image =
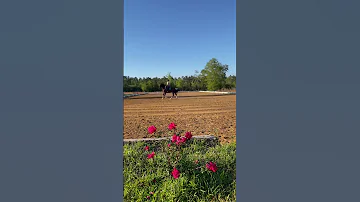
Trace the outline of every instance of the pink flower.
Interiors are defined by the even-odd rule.
[[[147,151],[149,150],[149,146],[145,146],[144,150]]]
[[[147,199],[150,200],[150,196],[146,196]]]
[[[150,192],[151,195],[155,194],[153,193],[155,192]]]
[[[172,123],[169,124],[168,129],[171,130],[176,129],[176,124],[172,122]]]
[[[169,149],[171,147],[171,143],[169,143],[168,145]]]
[[[172,141],[171,139],[172,142],[176,142],[178,137],[175,133],[172,137]]]
[[[148,160],[149,159],[154,158],[155,154],[155,152],[151,152],[153,153],[147,155]]]
[[[195,164],[198,164],[200,162],[197,160],[195,160]]]
[[[151,134],[155,133],[156,131],[156,127],[153,125],[148,128],[148,133]]]
[[[210,162],[206,164],[206,168],[211,171],[214,172],[216,172],[218,168],[217,167],[215,163],[211,162]]]
[[[192,137],[192,136],[191,132],[187,132],[186,131],[185,136],[187,139],[191,139]]]
[[[172,172],[172,176],[176,179],[178,179],[180,176],[180,172],[174,167],[173,171]]]

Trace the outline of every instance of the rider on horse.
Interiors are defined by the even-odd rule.
[[[172,93],[172,97],[170,99],[174,96],[176,96],[177,99],[177,93],[179,90],[177,88],[171,89],[170,80],[167,80],[166,85],[162,84],[164,83],[160,84],[160,88],[162,89],[162,93],[163,93],[162,99],[164,99],[167,93]]]

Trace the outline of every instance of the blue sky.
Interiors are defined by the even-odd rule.
[[[221,63],[229,65],[229,70],[228,75],[236,75],[236,0],[125,0],[124,33],[125,31],[124,46],[124,76],[151,77],[160,77],[165,76],[169,71],[175,77],[190,75],[194,74],[196,70],[201,70],[211,58],[217,58]]]

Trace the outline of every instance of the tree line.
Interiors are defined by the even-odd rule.
[[[155,77],[155,78],[146,77],[148,78],[140,78],[134,77],[124,76],[123,84],[124,88],[124,92],[151,92],[160,91],[160,84],[165,84],[169,79],[171,88],[178,88],[183,91],[192,91],[207,90],[212,91],[224,89],[236,89],[236,76],[232,75],[226,76],[228,69],[228,65],[220,63],[216,58],[212,58],[200,72],[196,71],[194,75],[188,76],[176,77],[172,77],[170,72],[162,78]]]

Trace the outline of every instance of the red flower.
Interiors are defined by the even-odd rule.
[[[150,200],[150,196],[146,196],[147,199]]]
[[[156,127],[153,125],[148,128],[148,133],[151,134],[155,133],[156,131]]]
[[[169,149],[171,147],[171,143],[169,143],[168,145]]]
[[[176,129],[176,124],[172,122],[172,123],[169,124],[168,129],[171,130]]]
[[[187,132],[186,131],[185,136],[187,139],[191,139],[192,137],[192,136],[191,132]]]
[[[177,136],[176,144],[179,145],[186,142],[187,138],[186,140],[186,137],[181,137]]]
[[[172,141],[171,139],[172,142],[176,142],[178,137],[175,133],[172,137]]]
[[[174,167],[173,171],[172,172],[172,176],[176,179],[178,179],[180,176],[180,172]]]
[[[153,153],[147,155],[148,160],[149,159],[154,158],[155,154],[155,152],[151,152]]]
[[[200,162],[197,160],[195,160],[195,164],[198,164]]]
[[[217,167],[215,163],[211,162],[210,162],[206,164],[206,168],[211,171],[214,172],[216,172],[218,168]]]
[[[144,150],[147,151],[149,150],[149,146],[145,146]]]
[[[182,144],[181,143],[181,137],[179,136],[177,136],[176,141],[176,145]]]
[[[185,143],[187,139],[186,137],[181,137],[179,141],[182,143]]]

